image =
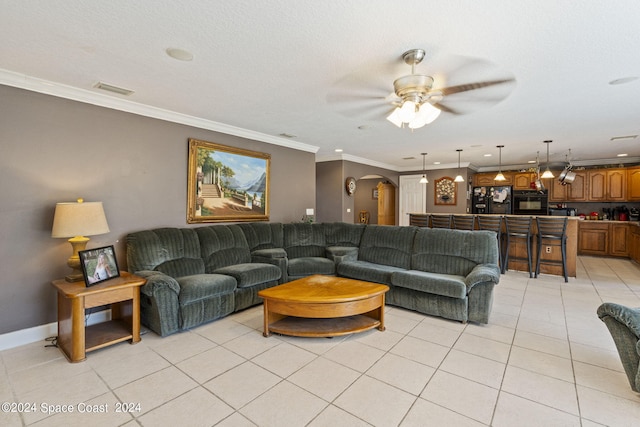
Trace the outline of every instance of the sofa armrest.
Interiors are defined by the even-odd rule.
[[[335,262],[336,265],[344,261],[357,261],[358,257],[358,247],[338,246],[331,246],[326,248],[326,257],[331,260]]]
[[[465,278],[465,284],[468,292],[476,285],[482,283],[489,283],[498,284],[500,277],[500,271],[499,267],[495,264],[477,264],[473,269]]]
[[[280,284],[288,282],[288,260],[286,252],[283,248],[274,248],[270,249],[262,249],[251,252],[251,261],[254,263],[265,263],[277,266],[281,271],[281,277],[278,282]]]
[[[598,317],[602,320],[607,316],[611,317],[621,324],[627,327],[636,337],[640,339],[640,308],[629,307],[614,303],[607,302],[598,307],[597,312]]]
[[[170,276],[161,272],[145,270],[135,272],[136,275],[144,278],[148,281],[141,288],[141,293],[150,297],[154,297],[159,293],[168,290],[178,295],[180,291],[180,286],[176,280]]]

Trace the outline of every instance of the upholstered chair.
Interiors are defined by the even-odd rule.
[[[613,303],[603,303],[597,310],[597,315],[605,324],[609,330],[617,349],[624,369],[629,381],[632,390],[636,392],[640,392],[640,308],[631,308],[621,305]]]

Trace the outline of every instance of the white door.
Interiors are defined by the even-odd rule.
[[[423,175],[401,175],[399,178],[399,216],[400,214],[399,225],[404,226],[409,225],[409,213],[426,213],[426,189],[428,184],[420,184],[419,182]]]

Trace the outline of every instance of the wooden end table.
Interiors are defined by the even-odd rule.
[[[349,334],[377,328],[381,331],[385,331],[384,320],[385,294],[390,288],[386,285],[351,279],[331,276],[313,275],[259,291],[258,295],[264,300],[264,336],[268,337],[271,332],[302,337],[329,337]]]
[[[122,271],[120,276],[87,288],[83,282],[68,282],[64,279],[52,281],[52,285],[57,291],[58,317],[58,346],[70,362],[80,362],[86,360],[86,353],[95,350],[130,339],[132,345],[140,341],[140,287],[146,283],[145,279]],[[85,327],[85,310],[110,304],[112,320]]]

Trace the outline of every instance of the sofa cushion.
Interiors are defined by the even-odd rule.
[[[251,257],[248,244],[241,228],[236,225],[216,225],[196,228],[196,232],[199,238],[201,250],[201,256],[205,263],[205,271],[210,274],[223,267],[251,262]]]
[[[277,281],[281,276],[281,271],[277,266],[264,263],[243,263],[241,264],[231,265],[215,270],[214,273],[228,275],[234,277],[236,280],[238,289],[239,288],[249,287],[266,282]]]
[[[341,222],[334,222],[332,223],[324,223],[324,229],[327,246],[356,247],[360,245],[361,238],[365,228],[365,224],[352,224]]]
[[[477,264],[498,264],[498,251],[495,233],[491,231],[469,231],[446,229],[440,229],[420,228],[416,233],[414,242],[413,253],[411,257],[411,269],[436,273],[467,276]]]
[[[176,278],[181,288],[178,298],[180,305],[185,305],[197,301],[218,297],[225,294],[232,293],[236,288],[236,279],[230,276],[218,274],[201,274]]]
[[[180,258],[182,259],[169,260],[155,267],[154,271],[158,271],[168,275],[174,278],[205,273],[204,264],[202,258],[197,258],[193,259],[189,258]]]
[[[392,285],[391,277],[394,272],[405,270],[398,267],[396,267],[357,260],[358,261],[344,261],[338,264],[337,268],[337,272],[339,276],[388,285]]]
[[[156,229],[148,230],[128,234],[126,238],[127,244],[127,262],[128,270],[132,272],[147,270],[156,270],[157,266],[172,260],[200,258],[200,244],[196,232],[190,228],[160,228]]]
[[[405,226],[388,226],[368,225],[365,229],[361,240],[358,257],[359,260],[377,264],[397,267],[403,269],[409,269],[411,264],[411,256],[414,237],[417,227]]]
[[[391,278],[392,285],[438,295],[456,298],[466,298],[466,294],[467,288],[465,284],[464,277],[460,276],[427,272],[412,270],[392,273]]]
[[[237,224],[243,231],[251,252],[256,250],[278,248],[283,248],[283,225],[279,223],[251,222],[249,223],[245,223]]]
[[[325,257],[325,252],[326,242],[323,225],[316,223],[311,224],[307,223],[291,223],[283,225],[283,232],[284,248],[289,259],[304,257]]]
[[[306,276],[315,274],[328,275],[335,275],[336,271],[335,263],[333,261],[323,257],[302,257],[298,258],[290,259],[288,265],[288,272],[289,276],[297,277],[298,276]]]

